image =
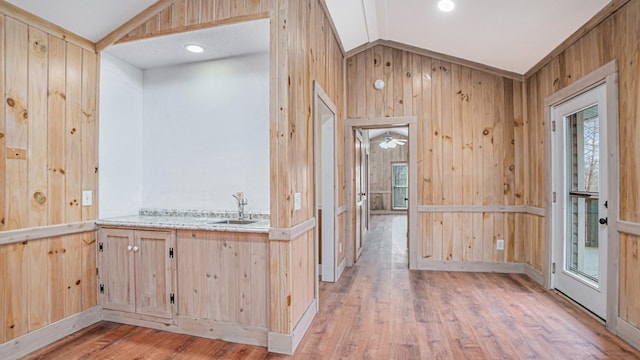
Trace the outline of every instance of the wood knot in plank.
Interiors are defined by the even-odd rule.
[[[33,195],[34,200],[39,204],[42,205],[46,202],[47,198],[43,193],[38,191],[39,192],[35,192]]]
[[[485,128],[483,131],[483,135],[485,135],[486,136],[490,134],[490,130],[489,128]]]
[[[15,100],[11,98],[7,98],[7,100],[6,101],[9,107],[14,107],[15,105]]]
[[[0,224],[5,225],[5,218],[4,217],[0,220]]]
[[[77,280],[75,284],[76,286],[79,285],[80,285],[81,281],[82,280]]]
[[[515,164],[514,166],[513,164],[509,166],[509,170],[513,172],[515,169]]]
[[[387,61],[385,65],[388,67],[392,66],[391,65],[391,62]]]
[[[0,139],[4,138],[4,133],[0,132]]]
[[[47,52],[47,47],[46,45],[39,42],[40,41],[35,41],[34,43],[34,47],[35,51],[42,54]]]
[[[374,66],[379,66],[381,63],[381,56],[378,54],[374,54],[374,57],[373,62]]]
[[[70,134],[73,134],[71,135],[75,134],[76,130],[76,128],[72,128],[70,132]]]
[[[406,77],[411,78],[412,74],[411,72],[406,72]]]

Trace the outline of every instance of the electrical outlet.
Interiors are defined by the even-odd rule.
[[[504,250],[504,240],[502,239],[498,239],[496,242],[496,250]]]
[[[339,253],[342,253],[342,243],[339,243]]]
[[[82,191],[82,206],[92,206],[92,191]]]
[[[301,208],[301,193],[295,193],[294,196],[294,210],[300,210]]]

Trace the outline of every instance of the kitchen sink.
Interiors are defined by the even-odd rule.
[[[213,223],[216,224],[220,224],[239,225],[252,224],[257,222],[257,220],[249,220],[229,219],[225,219],[227,220],[217,221]]]

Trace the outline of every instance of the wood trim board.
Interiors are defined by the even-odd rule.
[[[0,345],[0,359],[9,360],[18,359],[38,349],[55,342],[84,328],[94,324],[101,320],[102,310],[102,306],[96,306],[44,327]]]
[[[289,355],[293,355],[295,352],[305,334],[309,328],[317,312],[318,307],[316,298],[314,301],[310,304],[305,312],[292,332],[292,334],[284,334],[272,332],[268,332],[268,351],[271,352]]]
[[[301,235],[315,228],[316,224],[316,220],[314,216],[300,223],[289,228],[270,228],[269,233],[269,240],[274,241],[291,241],[295,239]]]
[[[503,263],[481,262],[451,261],[429,260],[421,259],[418,264],[417,270],[446,271],[459,272],[484,272],[507,273],[526,274],[525,263]]]
[[[36,227],[23,229],[4,231],[0,232],[0,245],[4,245],[35,240],[83,233],[95,231],[98,229],[95,221],[83,221],[85,222],[80,222],[65,224]]]

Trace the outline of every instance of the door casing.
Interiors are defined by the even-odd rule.
[[[545,231],[543,271],[544,287],[551,289],[552,285],[552,242],[553,230],[552,221],[548,221],[558,215],[554,213],[553,204],[553,187],[551,154],[552,128],[553,107],[590,90],[600,85],[604,85],[606,89],[606,107],[605,111],[607,115],[607,142],[608,146],[606,153],[609,163],[609,170],[607,176],[609,190],[607,262],[607,278],[602,280],[607,282],[607,292],[606,327],[613,332],[617,334],[619,286],[618,282],[619,242],[619,235],[618,231],[620,195],[619,188],[620,181],[618,143],[619,145],[618,94],[618,65],[617,60],[613,60],[566,87],[546,98],[544,104],[545,128],[545,163],[546,167],[545,190]]]
[[[418,269],[418,254],[422,254],[422,245],[417,237],[418,231],[417,192],[418,188],[417,173],[417,117],[412,116],[404,117],[366,118],[345,119],[345,137],[344,141],[345,151],[345,165],[347,212],[345,250],[346,266],[352,266],[355,262],[355,211],[355,174],[354,170],[355,160],[354,147],[355,129],[368,129],[398,127],[408,127],[409,151],[409,203],[407,212],[409,252],[408,260],[410,269]]]

